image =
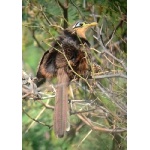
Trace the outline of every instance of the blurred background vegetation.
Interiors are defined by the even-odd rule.
[[[72,81],[69,92],[72,103],[70,121],[70,130],[63,139],[57,139],[54,134],[52,126],[53,124],[53,110],[55,95],[55,82],[47,82],[36,89],[36,92],[42,96],[41,100],[36,100],[35,102],[33,95],[28,96],[24,94],[22,104],[23,111],[22,118],[22,149],[25,150],[88,150],[127,150],[127,135],[126,131],[127,123],[127,69],[126,71],[127,62],[127,2],[123,0],[43,0],[22,0],[22,61],[23,69],[25,73],[23,78],[30,79],[32,80],[36,75],[38,64],[44,52],[49,49],[49,45],[55,40],[60,33],[62,29],[74,24],[76,21],[83,20],[87,22],[98,21],[98,27],[91,30],[87,33],[87,38],[90,43],[92,48],[91,51],[92,56],[91,63],[97,66],[97,72],[93,74],[93,79],[87,81],[95,91],[91,93],[86,85],[81,82]],[[31,85],[28,79],[27,83],[23,80],[23,84]],[[75,113],[81,111],[87,111],[85,113]]]

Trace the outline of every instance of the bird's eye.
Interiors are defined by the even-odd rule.
[[[73,27],[73,28],[77,28],[83,26],[83,23],[81,22],[76,23]]]
[[[84,23],[80,23],[79,26],[82,26],[83,24]]]
[[[75,27],[79,27],[83,25],[83,23],[79,22],[78,22]]]

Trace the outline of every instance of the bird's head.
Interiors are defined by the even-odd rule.
[[[88,23],[81,21],[78,22],[72,27],[74,31],[74,33],[75,31],[78,36],[86,39],[85,32],[86,34],[86,31],[92,27],[97,25],[97,23],[96,22]]]

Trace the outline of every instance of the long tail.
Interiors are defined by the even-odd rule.
[[[64,136],[67,126],[67,120],[68,104],[68,92],[69,78],[67,74],[64,69],[65,68],[59,68],[57,72],[57,82],[58,86],[57,84],[56,95],[55,103],[54,118],[54,131],[56,135],[60,138]]]

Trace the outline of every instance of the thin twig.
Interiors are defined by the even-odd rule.
[[[79,7],[76,6],[72,0],[69,1],[71,2],[74,7],[75,5],[75,7],[78,11],[80,15],[82,18],[82,20],[85,20],[85,18],[79,8]]]
[[[69,113],[72,115],[77,114],[85,113],[96,110],[96,108],[94,108],[94,109],[82,111],[77,112],[73,112]]]
[[[96,79],[105,78],[109,78],[118,77],[125,78],[126,80],[127,76],[123,74],[107,74],[109,75],[104,75],[96,76],[92,76],[92,78]]]
[[[100,84],[96,83],[96,86],[109,98],[114,104],[115,102],[115,105],[119,108],[125,113],[127,113],[125,105],[124,106],[120,106],[116,101],[116,100],[113,99],[107,92]]]
[[[113,37],[117,29],[122,25],[123,21],[122,18],[121,20],[115,28],[109,37],[109,39],[107,43],[106,42],[105,47],[109,44]]]
[[[51,126],[44,123],[31,117],[22,107],[23,112],[31,119],[36,122],[42,125],[46,126],[50,129],[52,126],[51,124]],[[27,129],[25,133],[29,132],[28,131]],[[28,127],[28,129],[29,129],[29,128]]]
[[[78,147],[82,144],[85,139],[89,136],[92,131],[91,129],[82,140],[79,144]]]
[[[103,49],[102,53],[103,52],[107,54],[113,58],[113,59],[117,61],[122,65],[126,72],[127,72],[127,69],[124,63],[122,62],[124,61],[122,61],[114,56],[114,55],[111,54],[104,44],[102,39],[100,31],[101,31],[97,25],[96,27],[97,37],[93,35],[93,37],[97,40],[99,44]],[[95,18],[94,10],[92,10],[92,14],[94,19],[95,22],[96,20],[96,16]]]
[[[109,52],[109,51],[102,43],[97,37],[93,35],[93,36],[99,43],[102,47],[103,49],[102,53],[105,53],[112,57],[112,58],[120,63],[123,67],[126,72],[127,72],[127,69],[124,63],[123,64],[123,60],[122,62],[121,60],[117,58]]]
[[[41,124],[49,127],[49,125],[46,125],[46,124],[39,121],[37,121],[37,120],[45,110],[47,108],[44,107],[40,112],[34,120],[32,117],[30,117],[33,121],[32,122],[29,126],[25,132],[26,134],[31,127],[32,127],[35,122],[37,122]],[[49,102],[49,101],[48,99],[46,104],[50,103]],[[23,110],[25,113],[24,109]],[[27,113],[26,114],[27,116]],[[28,114],[28,116],[29,116],[29,115]]]
[[[46,104],[40,100],[37,102],[39,102],[44,106],[49,109],[50,109],[54,110],[54,106],[53,106]]]
[[[45,52],[46,51],[37,39],[35,35],[35,30],[32,30],[29,28],[32,34],[33,39],[35,40],[39,48],[40,48]]]
[[[92,130],[95,130],[103,132],[116,133],[126,132],[128,130],[124,129],[112,129],[104,128],[96,126],[95,126],[90,122],[88,121],[90,120],[83,115],[77,114],[78,117],[86,124],[92,128]]]

